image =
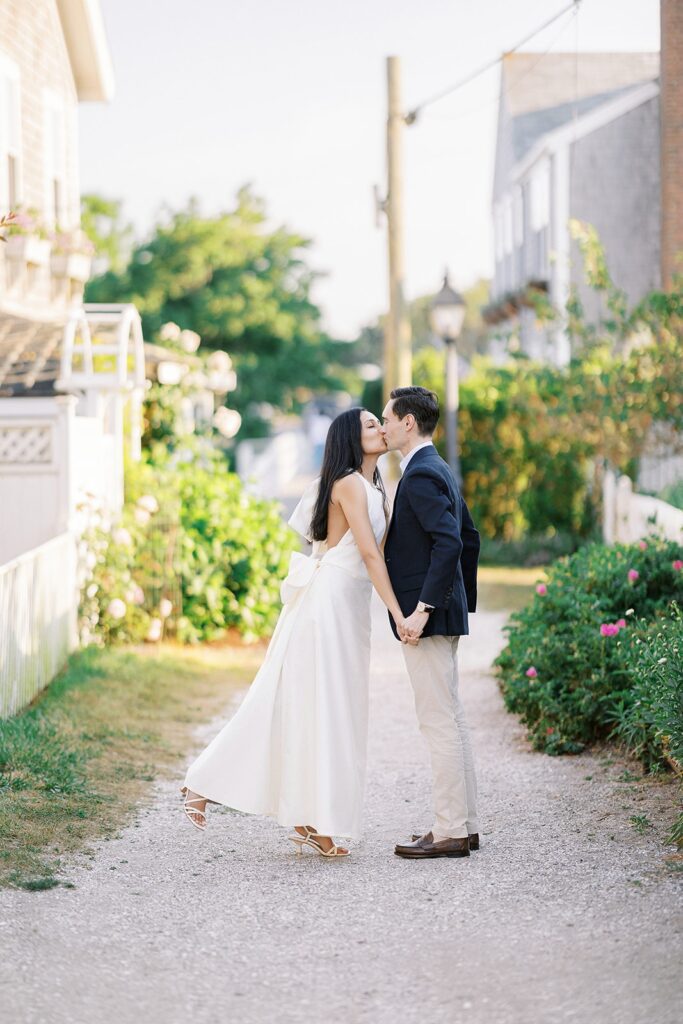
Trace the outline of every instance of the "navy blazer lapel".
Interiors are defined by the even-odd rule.
[[[420,449],[411,458],[401,478],[401,482],[411,473],[412,469],[421,464],[424,460],[434,456],[438,456],[435,446],[433,444]]]
[[[431,455],[438,454],[435,447],[433,446],[423,448],[416,452],[410,460],[405,472],[401,476],[398,482],[393,501],[391,518],[387,530],[387,536],[394,523],[396,506],[400,489],[405,478],[410,472],[412,467],[417,465],[422,461],[424,457],[428,457]]]

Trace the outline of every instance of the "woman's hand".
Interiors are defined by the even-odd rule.
[[[406,618],[402,616],[395,619],[398,633],[402,643],[411,646],[417,646],[419,642],[419,637],[413,637],[408,634],[408,624]]]

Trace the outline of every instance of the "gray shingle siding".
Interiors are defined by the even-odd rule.
[[[637,302],[650,290],[660,286],[660,261],[659,98],[655,97],[573,144],[570,161],[570,216],[594,225],[605,249],[608,268],[616,285],[625,291],[631,304]],[[572,281],[577,287],[589,320],[600,317],[599,299],[585,283],[581,258],[575,243],[572,243]]]

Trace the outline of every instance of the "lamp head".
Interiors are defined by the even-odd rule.
[[[441,289],[433,299],[430,311],[430,323],[433,330],[438,336],[447,340],[455,340],[460,335],[465,315],[465,303],[463,297],[450,285],[447,271],[446,271]]]

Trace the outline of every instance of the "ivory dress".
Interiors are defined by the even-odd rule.
[[[322,834],[352,838],[360,837],[366,763],[370,642],[370,603],[372,584],[350,529],[336,546],[328,549],[326,542],[314,542],[311,556],[292,553],[288,575],[281,584],[282,610],[264,660],[241,706],[188,770],[184,785],[204,798],[241,811],[271,816],[284,826],[310,824]],[[317,479],[308,488],[288,522],[307,539],[319,483]],[[370,521],[378,544],[385,533],[386,525],[382,494],[361,476],[366,487]]]

